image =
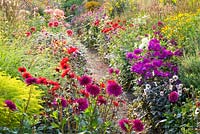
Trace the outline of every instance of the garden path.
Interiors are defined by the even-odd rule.
[[[101,57],[99,56],[97,51],[89,49],[87,49],[86,56],[87,64],[87,68],[91,71],[92,75],[91,75],[96,81],[100,81],[101,79],[106,77],[107,75],[108,77],[108,73],[109,65],[104,62],[103,59],[99,58]],[[128,92],[124,91],[122,96],[121,99],[126,101],[128,103],[126,104],[125,105],[121,103],[120,107],[117,108],[119,109],[115,112],[117,112],[119,116],[118,115],[118,119],[127,117],[127,113],[128,109],[127,108],[127,104],[132,102],[133,100],[134,99],[132,94]]]
[[[87,49],[86,57],[87,63],[87,68],[91,71],[92,75],[91,74],[92,78],[93,78],[97,81],[99,81],[103,78],[108,75],[108,71],[109,65],[107,64],[102,60],[98,54],[99,53],[95,50],[89,49]]]

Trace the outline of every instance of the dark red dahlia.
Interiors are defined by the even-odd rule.
[[[6,104],[6,108],[7,106],[10,110],[14,111],[17,110],[16,105],[10,100],[5,100],[4,103]]]
[[[97,85],[93,84],[90,84],[86,86],[86,91],[91,94],[91,95],[95,97],[100,93],[100,89]]]

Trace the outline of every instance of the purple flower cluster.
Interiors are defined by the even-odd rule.
[[[94,84],[91,84],[86,86],[86,91],[95,97],[100,93],[100,88],[98,86]]]
[[[78,109],[79,111],[83,111],[87,109],[89,105],[89,103],[87,99],[85,98],[80,98],[75,101],[78,103]]]
[[[108,80],[107,89],[106,87],[106,92],[110,95],[112,95],[116,97],[122,94],[122,88],[119,84],[114,81],[110,80],[109,82]]]
[[[131,66],[131,71],[141,76],[142,76],[143,79],[150,79],[156,77],[170,77],[173,75],[178,73],[178,67],[169,60],[174,56],[179,56],[181,52],[177,51],[174,53],[171,51],[166,49],[165,47],[161,46],[159,40],[155,39],[153,39],[149,41],[148,49],[142,56],[142,52],[144,52],[140,49],[135,49],[134,52],[130,52],[126,53],[126,58],[130,60],[130,61],[134,61],[132,67]]]
[[[14,111],[17,110],[16,105],[10,100],[5,100],[4,103],[6,104],[6,108],[7,106],[10,110]]]
[[[79,84],[83,86],[85,86],[92,83],[92,78],[86,75],[83,75],[79,80]]]
[[[27,85],[30,85],[38,83],[37,82],[37,78],[31,77],[27,78],[26,77],[25,81]]]
[[[119,120],[118,124],[123,131],[128,132],[132,131],[133,130],[136,132],[140,132],[144,130],[144,124],[140,121],[142,120],[137,119],[133,120],[130,120],[126,118]]]
[[[130,127],[130,121],[127,119],[126,118],[119,120],[118,124],[123,131],[128,132],[128,128],[127,127]],[[126,126],[128,126],[126,127]]]
[[[120,70],[119,69],[109,68],[108,70],[109,74],[113,74],[114,73],[118,75],[120,72]]]
[[[62,97],[61,100],[61,104],[63,108],[67,107],[67,100],[66,99]]]

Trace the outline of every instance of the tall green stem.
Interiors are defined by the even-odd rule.
[[[31,97],[32,89],[32,87],[30,87],[28,99],[25,107],[24,110],[21,122],[20,123],[20,128],[19,133],[21,134],[25,133],[23,131],[23,124],[26,112],[27,112],[30,101]]]

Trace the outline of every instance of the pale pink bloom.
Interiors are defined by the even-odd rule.
[[[48,14],[53,14],[54,10],[53,12],[53,9],[45,9],[44,12]]]
[[[59,9],[55,9],[53,15],[59,18],[63,18],[64,16],[64,11]]]

